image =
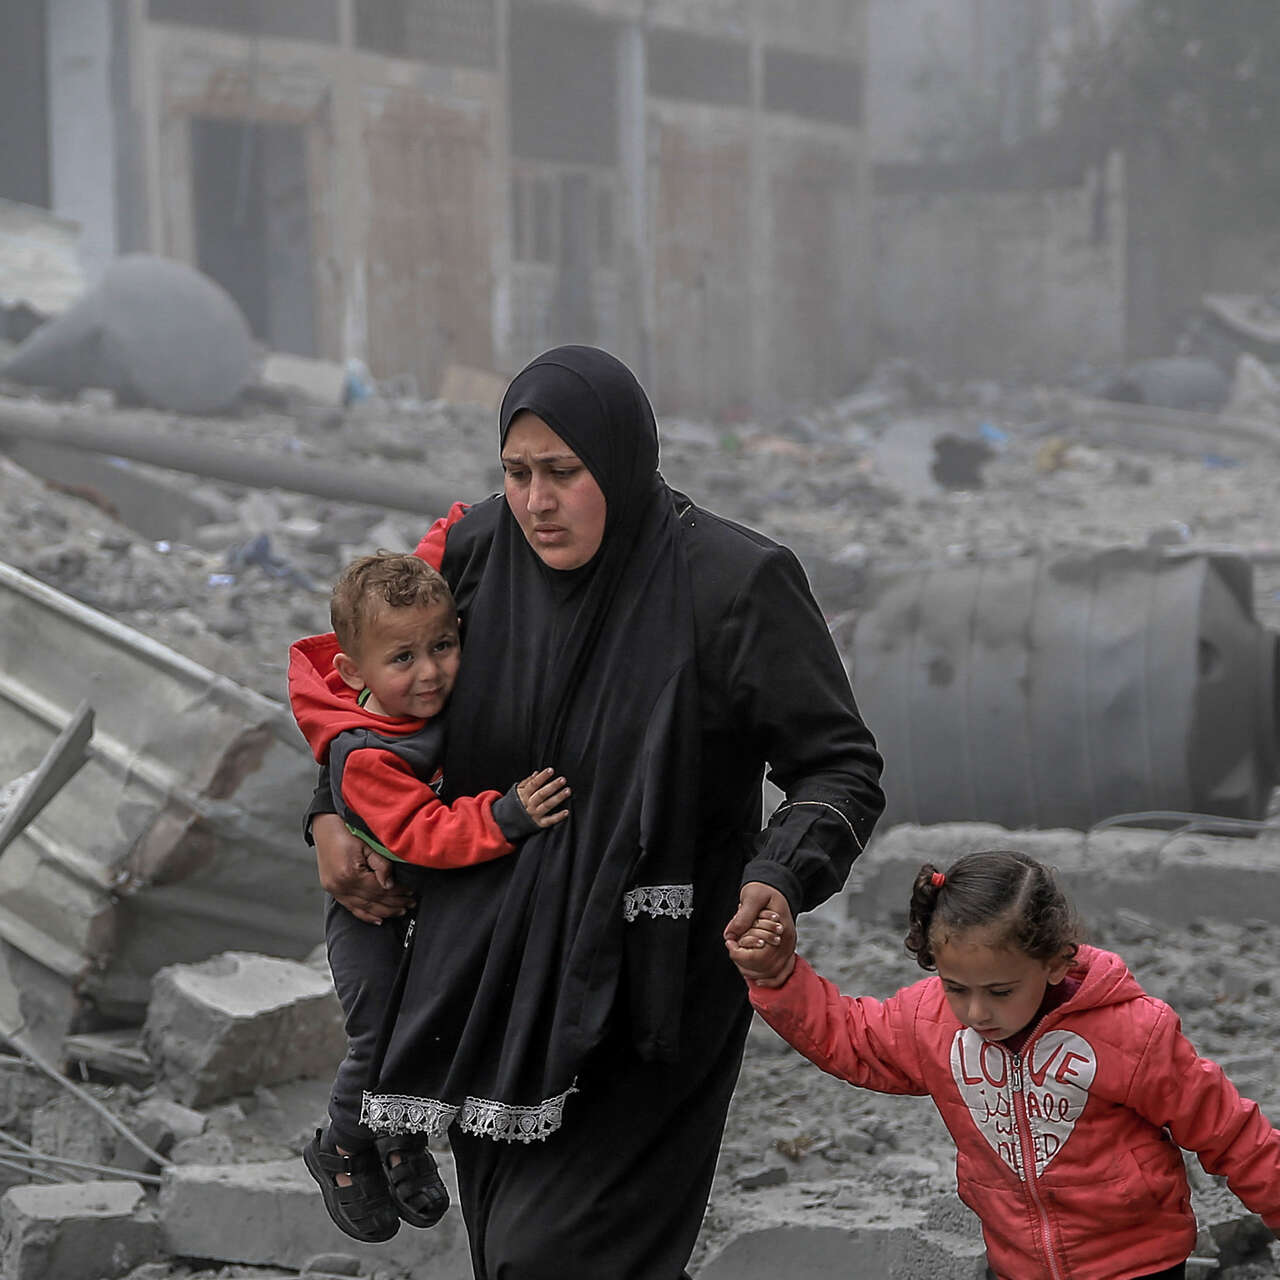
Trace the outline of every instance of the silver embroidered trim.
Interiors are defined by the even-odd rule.
[[[438,1138],[454,1121],[465,1132],[494,1140],[526,1143],[545,1140],[562,1125],[565,1099],[577,1089],[572,1085],[562,1093],[531,1106],[516,1106],[489,1099],[468,1096],[459,1107],[436,1099],[401,1095],[381,1095],[364,1092],[360,1122],[376,1133],[421,1133]]]
[[[864,846],[848,818],[839,808],[826,802],[816,801],[797,801],[783,803],[774,812],[774,817],[790,809],[801,805],[822,807],[830,810],[842,820],[848,829],[860,853],[864,851]]]
[[[623,899],[623,914],[626,922],[633,922],[641,914],[676,918],[693,916],[693,884],[674,884],[637,887],[626,892]]]

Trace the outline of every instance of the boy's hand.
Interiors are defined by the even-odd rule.
[[[776,911],[764,911],[739,938],[726,936],[725,941],[731,959],[745,979],[757,985],[781,985],[790,975],[794,967],[794,950],[787,956],[783,967],[779,970],[777,949],[783,945],[786,927]]]
[[[548,828],[566,819],[570,812],[564,808],[556,809],[567,800],[571,792],[563,777],[555,777],[553,768],[543,768],[517,784],[517,795],[531,818],[542,828]]]

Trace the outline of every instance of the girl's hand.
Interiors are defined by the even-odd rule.
[[[517,795],[531,818],[542,828],[548,828],[566,819],[569,815],[568,809],[556,807],[565,802],[572,793],[564,778],[553,776],[554,770],[548,767],[536,772],[516,785]]]
[[[787,956],[784,966],[779,970],[777,949],[783,945],[787,928],[777,912],[767,911],[757,917],[744,933],[736,939],[726,936],[725,943],[731,959],[743,977],[754,984],[774,986],[786,981],[794,967],[794,951]]]
[[[730,958],[745,978],[754,985],[769,987],[780,986],[788,979],[794,966],[796,939],[794,923],[787,899],[779,890],[761,882],[749,882],[741,887],[738,910],[726,926],[723,935]],[[755,945],[741,945],[748,937]]]

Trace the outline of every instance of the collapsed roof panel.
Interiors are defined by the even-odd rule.
[[[0,982],[0,1029],[51,1023],[45,1048],[56,1053],[64,1022],[140,1015],[156,968],[238,947],[291,956],[306,955],[318,938],[321,895],[299,825],[314,779],[314,765],[284,708],[0,563],[0,778],[13,778],[34,766],[69,720],[87,689],[96,727],[84,766],[0,856],[0,940],[22,955],[23,992],[16,1004]],[[31,960],[43,979],[30,982]]]

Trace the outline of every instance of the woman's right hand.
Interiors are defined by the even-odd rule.
[[[386,919],[403,915],[413,906],[413,895],[395,884],[390,861],[374,851],[350,831],[338,814],[317,814],[311,823],[321,887],[357,918],[367,923],[379,925]]]

